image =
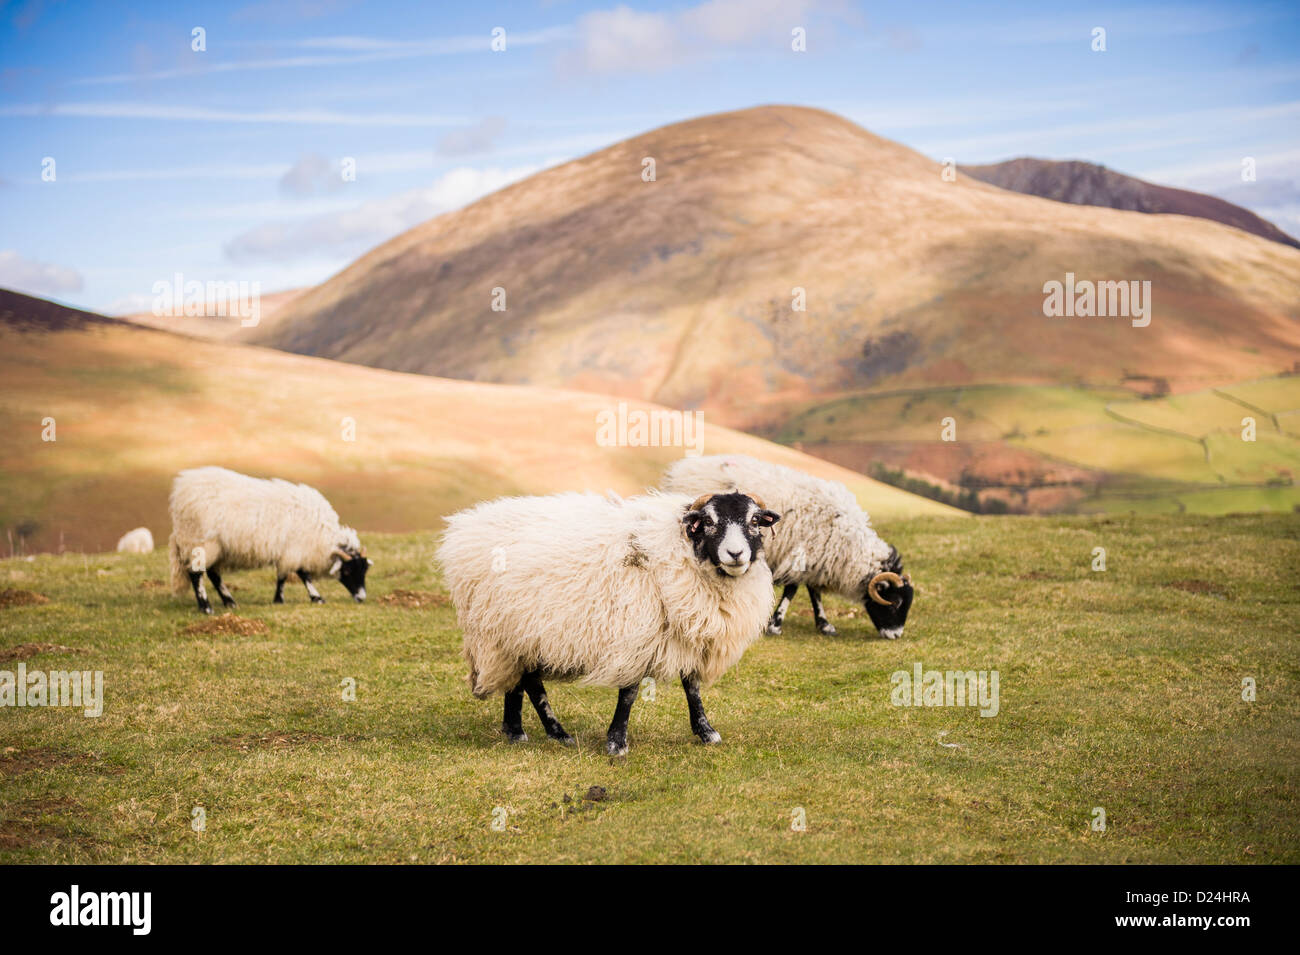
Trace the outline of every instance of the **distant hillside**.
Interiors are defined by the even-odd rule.
[[[1100,165],[1081,161],[1053,161],[1025,157],[994,164],[959,167],[962,173],[1004,189],[1067,203],[1148,213],[1185,215],[1215,221],[1293,248],[1300,248],[1300,242],[1251,211],[1219,198],[1195,192],[1158,185],[1116,172]]]
[[[1161,378],[1174,393],[1278,374],[1300,355],[1300,251],[1214,222],[1059,203],[1003,190],[966,176],[946,182],[939,164],[827,112],[795,107],[764,107],[669,125],[544,172],[400,235],[294,301],[259,340],[283,349],[398,370],[475,380],[560,387],[630,396],[678,408],[702,408],[711,420],[746,429],[779,430],[799,408],[863,391],[992,383],[1138,388],[1131,383]],[[1068,273],[1083,279],[1152,283],[1153,317],[1149,327],[1135,329],[1127,318],[1045,318],[1043,285]],[[645,159],[655,160],[655,181],[642,180]]]
[[[683,448],[602,446],[597,440],[597,413],[616,410],[617,401],[604,396],[462,382],[387,372],[236,344],[205,344],[0,290],[0,548],[22,550],[110,550],[123,531],[147,525],[161,545],[168,537],[167,497],[171,478],[180,468],[209,464],[310,482],[327,494],[345,520],[363,530],[440,530],[442,515],[478,500],[508,493],[545,493],[571,489],[630,494],[657,483],[661,471]],[[947,508],[767,441],[705,423],[702,451],[752,454],[848,483],[876,518],[950,512]],[[54,419],[54,441],[42,440],[46,418]],[[634,401],[631,410],[652,408]]]
[[[83,329],[89,326],[107,326],[124,324],[121,320],[78,309],[4,288],[0,288],[0,325],[10,329],[56,331],[76,329]]]
[[[150,312],[139,312],[122,316],[123,320],[137,324],[207,339],[226,341],[251,341],[256,335],[263,335],[280,320],[286,307],[305,290],[296,288],[259,295],[259,320],[257,325],[245,327],[241,318],[235,315],[208,314],[191,316],[155,315]]]

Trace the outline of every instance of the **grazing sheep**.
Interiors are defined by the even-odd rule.
[[[148,528],[139,527],[130,531],[121,537],[117,543],[116,550],[118,552],[145,554],[151,553],[154,549],[154,539]]]
[[[744,493],[704,495],[693,502],[687,496],[655,494],[625,499],[572,493],[543,497],[502,498],[451,515],[438,554],[464,634],[463,648],[473,694],[481,699],[499,691],[505,695],[503,731],[511,742],[527,740],[521,724],[522,696],[527,693],[549,738],[573,745],[548,703],[543,677],[618,688],[618,704],[607,734],[606,751],[617,756],[627,752],[627,721],[643,678],[682,680],[693,730],[706,745],[721,741],[705,715],[699,692],[723,674],[761,634],[771,603],[771,574],[763,558],[762,528],[772,526],[780,516]]]
[[[358,603],[365,599],[365,576],[370,564],[354,529],[340,525],[336,512],[319,492],[309,486],[276,479],[258,479],[216,466],[181,471],[174,480],[170,501],[172,528],[170,547],[172,586],[179,593],[189,580],[202,613],[213,613],[201,579],[205,570],[227,608],[237,604],[220,577],[222,571],[274,566],[278,575],[273,603],[283,603],[283,587],[291,572],[301,579],[313,603],[324,603],[311,578],[326,574],[336,576]]]
[[[766,632],[779,635],[787,608],[802,583],[807,587],[818,631],[830,636],[837,632],[824,614],[820,594],[825,588],[862,603],[881,636],[891,640],[900,637],[913,599],[913,587],[897,551],[878,536],[850,490],[841,483],[820,479],[796,470],[740,455],[685,457],[669,467],[664,480],[665,490],[693,495],[743,487],[762,496],[784,516],[780,527],[774,530],[766,550],[774,581],[785,588]]]

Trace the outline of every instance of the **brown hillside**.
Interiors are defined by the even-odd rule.
[[[1012,193],[963,176],[946,183],[936,163],[824,111],[768,106],[667,126],[542,173],[397,237],[293,302],[261,340],[289,350],[406,371],[480,380],[566,387],[640,397],[674,407],[703,407],[716,419],[740,427],[772,427],[803,402],[865,389],[985,382],[1120,383],[1133,373],[1166,378],[1174,391],[1265,375],[1290,367],[1300,346],[1300,252],[1212,222],[1064,204]],[[1149,328],[1133,328],[1127,319],[1044,318],[1042,285],[1069,272],[1086,279],[1151,281],[1154,312]],[[806,288],[807,311],[791,310],[791,289]],[[643,157],[656,159],[656,182],[641,180]],[[495,287],[507,289],[507,310],[491,310]]]
[[[399,374],[239,344],[211,343],[114,321],[10,292],[0,296],[0,507],[0,548],[17,550],[110,550],[122,532],[144,524],[163,547],[169,533],[167,498],[171,477],[181,468],[215,463],[256,475],[307,481],[323,490],[345,520],[364,531],[439,530],[446,512],[501,494],[587,490],[631,494],[656,484],[667,463],[684,453],[681,447],[607,447],[597,443],[597,414],[618,404],[608,397]],[[847,483],[879,519],[952,510],[779,445],[705,423],[702,452],[752,454]],[[45,418],[54,418],[56,441],[44,441]]]

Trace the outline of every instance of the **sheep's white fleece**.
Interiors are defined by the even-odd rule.
[[[124,552],[145,554],[150,553],[154,550],[154,539],[148,528],[139,527],[128,532],[119,539],[116,548],[117,552]]]
[[[815,477],[797,470],[741,455],[683,457],[668,468],[663,483],[665,490],[692,496],[738,490],[762,498],[766,505],[781,515],[766,544],[767,559],[776,584],[802,584],[830,590],[850,599],[863,600],[867,580],[882,570],[893,549],[874,532],[868,514],[861,509],[854,495],[844,484]]]
[[[543,497],[502,498],[451,515],[438,553],[464,635],[463,647],[472,691],[479,698],[513,689],[527,669],[540,668],[551,677],[610,687],[627,687],[648,676],[667,681],[694,674],[706,687],[724,673],[762,633],[772,602],[772,575],[760,556],[740,578],[721,576],[710,562],[697,560],[681,522],[692,498],[657,493],[620,500],[590,494],[569,493]]]
[[[333,551],[340,547],[357,552],[361,548],[356,530],[340,525],[336,512],[322,494],[310,486],[276,479],[257,479],[221,467],[204,467],[180,472],[174,480],[170,501],[172,528],[170,551],[173,589],[180,591],[189,583],[186,575],[195,548],[202,548],[205,566],[231,570],[273,566],[281,578],[302,569],[313,575],[326,575],[333,562]]]

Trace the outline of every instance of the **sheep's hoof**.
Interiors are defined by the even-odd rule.
[[[722,739],[721,735],[706,722],[703,726],[696,728],[695,732],[701,744],[706,745],[713,745],[721,743]]]
[[[819,625],[817,629],[821,634],[829,636],[834,636],[839,633],[832,623],[826,622],[826,623]]]
[[[782,631],[782,627],[780,625],[769,623],[764,630],[767,635],[781,635]]]
[[[311,603],[316,604],[323,604],[325,601],[323,597],[316,596],[311,598]]]
[[[282,596],[278,596],[273,598],[273,604],[283,605],[285,602]]]
[[[526,733],[521,730],[515,731],[507,726],[503,725],[501,731],[506,737],[509,743],[521,743],[529,741]]]
[[[625,739],[622,741],[611,739],[607,740],[606,749],[607,755],[611,757],[619,757],[626,756],[629,747]]]
[[[214,610],[210,605],[199,608],[203,613],[209,615],[214,615]]]
[[[548,735],[550,739],[567,747],[571,747],[576,746],[576,742],[575,738],[568,734],[562,735]]]

